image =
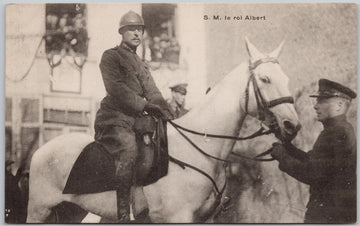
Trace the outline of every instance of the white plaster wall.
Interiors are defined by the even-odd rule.
[[[13,82],[13,80],[20,80],[29,68],[35,54],[39,55],[39,54],[44,53],[44,43],[43,41],[38,52],[36,51],[39,44],[45,31],[45,4],[9,4],[6,8],[6,61],[5,65],[6,69],[6,77],[11,79],[6,79],[6,95],[13,95],[17,93],[25,94],[38,93],[44,93],[49,90],[48,79],[50,72],[50,68],[45,58],[37,58],[34,63],[34,65],[22,82]]]
[[[206,36],[204,22],[198,19],[203,16],[204,4],[186,3],[179,3],[177,11],[178,18],[177,21],[177,33],[180,45],[181,45],[181,53],[180,58],[187,64],[188,70],[186,78],[189,84],[188,89],[188,94],[186,100],[187,106],[190,108],[195,105],[199,100],[199,98],[205,94],[207,81],[207,75],[206,64],[207,60],[206,55],[206,45],[205,38]]]

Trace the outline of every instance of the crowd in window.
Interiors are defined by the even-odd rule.
[[[64,55],[64,54],[71,55],[79,55],[77,54],[87,55],[88,36],[86,26],[86,21],[82,13],[77,13],[76,15],[72,15],[67,13],[60,15],[50,13],[46,17],[46,32],[45,36],[46,42],[46,53],[54,53]]]

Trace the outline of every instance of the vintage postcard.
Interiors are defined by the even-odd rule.
[[[6,5],[5,142],[5,223],[290,223],[356,223],[356,180],[358,9],[355,3],[140,3],[38,3],[34,4],[10,3]]]

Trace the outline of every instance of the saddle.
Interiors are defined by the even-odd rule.
[[[167,137],[166,122],[162,120],[155,121],[154,117],[148,116],[143,116],[136,119],[134,126],[139,152],[136,165],[136,185],[141,186],[145,186],[151,184],[155,182],[164,176],[167,175],[169,162],[168,149]]]
[[[135,186],[145,186],[155,182],[167,174],[169,161],[167,139],[166,122],[159,120],[155,121],[151,116],[144,116],[137,119],[134,128],[138,145],[139,153],[135,170],[136,179]],[[113,158],[100,143],[92,142],[84,148],[75,162],[71,171],[62,194],[84,194],[104,192],[117,189],[115,182],[115,166]]]

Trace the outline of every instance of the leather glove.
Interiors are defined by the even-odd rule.
[[[289,143],[297,136],[297,132],[292,134],[292,135],[287,134],[285,138],[283,135],[282,135],[279,127],[278,127],[274,129],[273,130],[276,138],[280,140],[281,142],[285,143]]]
[[[283,144],[279,143],[278,144],[277,142],[272,144],[273,148],[272,147],[272,152],[270,153],[273,158],[277,160],[281,158],[286,151],[286,150]]]
[[[175,117],[171,111],[167,108],[165,109],[163,110],[165,111],[163,111],[165,115],[165,118],[163,119],[167,120],[171,120],[175,119]]]
[[[144,108],[145,111],[150,115],[155,117],[159,119],[160,118],[166,119],[166,114],[158,105],[150,103],[147,103]]]

